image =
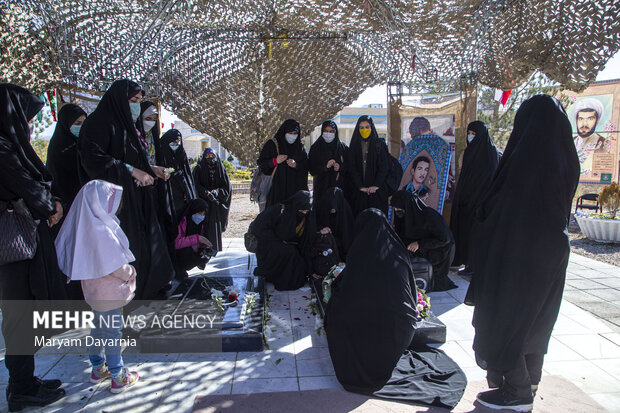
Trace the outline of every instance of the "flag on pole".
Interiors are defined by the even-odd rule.
[[[500,89],[496,89],[495,94],[495,100],[500,102],[503,106],[505,106],[508,99],[511,94],[512,90],[512,89],[504,91]]]

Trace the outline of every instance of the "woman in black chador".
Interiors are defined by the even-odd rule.
[[[351,209],[341,189],[335,187],[327,190],[324,194],[325,195],[318,205],[313,199],[314,206],[313,209],[316,217],[317,229],[321,234],[331,233],[335,238],[340,258],[344,260],[352,242],[354,219]]]
[[[388,202],[388,190],[386,180],[389,173],[389,156],[385,142],[378,137],[372,118],[362,115],[358,120],[352,136],[346,164],[351,180],[351,206],[355,216],[367,208],[376,208],[387,214]]]
[[[451,408],[459,402],[466,385],[466,377],[456,364],[441,351],[412,343],[417,319],[414,276],[409,261],[407,250],[380,210],[368,208],[357,217],[355,228],[355,237],[347,257],[345,268],[332,284],[332,293],[326,310],[325,325],[329,349],[337,379],[347,391]]]
[[[170,174],[170,177],[165,184],[166,192],[167,215],[170,220],[175,226],[179,224],[180,215],[185,208],[188,202],[196,198],[196,194],[192,174],[184,147],[182,141],[181,133],[175,129],[169,129],[162,137],[160,141],[162,164],[165,168],[173,168],[175,171]]]
[[[263,146],[257,164],[264,175],[271,175],[276,167],[277,168],[273,176],[271,188],[267,196],[266,207],[279,203],[289,198],[298,191],[308,189],[308,159],[306,151],[300,137],[300,126],[298,122],[292,119],[287,119],[280,127],[273,138],[267,141]]]
[[[449,268],[454,256],[454,239],[448,226],[440,214],[435,210],[425,205],[417,195],[405,190],[397,191],[392,197],[391,204],[394,210],[394,224],[396,232],[409,251],[415,256],[423,257],[429,261],[434,269],[429,291],[445,291],[458,287],[448,278]]]
[[[311,208],[311,194],[307,191],[299,191],[281,204],[277,204],[267,208],[256,217],[249,230],[257,236],[258,244],[256,255],[258,263],[253,275],[265,277],[266,281],[272,282],[277,290],[295,290],[304,285],[307,276],[311,275],[312,269],[310,260],[313,237],[316,229],[313,215],[309,212]]]
[[[93,179],[101,179],[123,186],[123,204],[119,217],[121,225],[129,240],[130,248],[136,259],[137,282],[136,299],[149,299],[156,298],[160,290],[168,284],[174,273],[164,236],[157,216],[155,178],[167,179],[163,167],[149,165],[146,152],[147,144],[136,129],[135,123],[140,113],[140,102],[144,93],[137,83],[124,79],[114,82],[103,96],[96,109],[86,120],[81,130],[78,146],[81,162],[85,175],[81,177],[83,183]]]
[[[78,171],[78,160],[77,143],[80,129],[86,117],[85,111],[77,105],[73,104],[64,104],[58,113],[58,121],[52,137],[50,140],[47,152],[47,161],[46,165],[53,178],[52,188],[52,192],[61,199],[63,205],[63,209],[67,212],[77,194],[81,188]],[[57,230],[61,229],[59,224]]]
[[[345,154],[348,149],[346,145],[339,140],[337,124],[331,120],[323,123],[321,129],[321,135],[311,147],[309,154],[309,170],[313,177],[313,202],[316,206],[329,188],[338,187],[344,190],[346,181]]]
[[[580,174],[580,166],[572,136],[570,123],[564,110],[558,100],[546,95],[537,95],[523,102],[516,114],[513,130],[490,187],[478,210],[473,253],[475,274],[471,284],[475,305],[473,320],[475,335],[473,346],[478,365],[487,371],[488,386],[500,388],[477,395],[480,403],[493,408],[532,409],[533,393],[541,379],[542,364],[561,303],[570,249],[567,228],[571,205]]]
[[[467,126],[467,146],[464,152],[462,166],[454,197],[450,222],[450,228],[455,239],[456,248],[453,265],[465,265],[464,274],[472,273],[469,257],[469,251],[471,247],[472,231],[474,221],[475,211],[490,183],[499,162],[500,154],[490,138],[486,124],[480,121],[474,121]]]
[[[219,157],[212,148],[206,148],[201,159],[194,169],[193,174],[197,195],[208,203],[208,232],[214,247],[217,251],[222,251],[222,234],[227,228],[232,189],[228,175]]]
[[[25,89],[16,85],[0,83],[0,209],[3,215],[9,201],[21,200],[34,219],[39,220],[36,229],[37,249],[33,258],[0,265],[0,306],[2,310],[2,331],[6,348],[4,363],[10,375],[6,391],[9,411],[16,411],[28,406],[45,406],[63,397],[65,393],[59,380],[41,380],[34,376],[35,365],[34,354],[36,350],[32,316],[36,300],[66,299],[65,290],[66,278],[59,272],[54,245],[49,227],[57,224],[63,215],[62,205],[51,195],[51,176],[30,144],[29,122],[44,106],[43,101]],[[39,329],[37,334],[45,334]]]

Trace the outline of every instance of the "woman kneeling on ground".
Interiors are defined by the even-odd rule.
[[[269,207],[259,215],[251,225],[250,231],[256,236],[258,243],[256,255],[258,264],[253,275],[265,277],[266,281],[272,282],[277,290],[295,290],[304,285],[307,276],[312,273],[310,260],[312,241],[315,231],[314,217],[309,212],[311,208],[311,196],[309,192],[301,190],[281,204],[276,204]]]

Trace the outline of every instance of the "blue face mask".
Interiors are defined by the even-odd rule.
[[[130,102],[129,103],[132,119],[135,122],[138,118],[139,116],[141,111],[141,107],[140,103]]]
[[[192,217],[192,221],[197,225],[198,225],[204,221],[205,217],[204,215],[197,214],[193,214]]]
[[[79,137],[79,133],[82,125],[72,125],[70,129],[72,134],[76,137]]]
[[[180,146],[180,144],[171,144],[173,143],[169,144],[169,147],[174,151],[178,150],[178,149]]]

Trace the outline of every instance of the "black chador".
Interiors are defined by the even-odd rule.
[[[367,208],[376,208],[387,214],[388,200],[388,190],[386,182],[389,172],[389,156],[385,142],[378,137],[372,118],[362,115],[358,120],[354,130],[348,152],[347,167],[351,181],[350,195],[351,206],[355,216]],[[360,130],[361,122],[367,122],[371,125],[370,135],[363,139]],[[370,188],[377,187],[376,192],[369,194],[361,191],[362,188]]]
[[[346,258],[346,254],[352,243],[354,219],[351,209],[344,195],[343,191],[339,188],[330,188],[323,194],[325,195],[318,204],[313,200],[314,205],[313,209],[316,217],[318,231],[328,227],[335,239],[341,259]]]
[[[67,213],[74,199],[81,187],[78,170],[78,152],[77,145],[78,137],[72,132],[71,128],[74,122],[81,116],[86,116],[85,111],[77,105],[71,104],[64,104],[58,113],[58,121],[52,137],[49,142],[46,165],[53,177],[52,192],[61,199],[65,213]]]
[[[261,171],[266,175],[271,175],[276,167],[276,163],[277,155],[287,155],[287,160],[278,164],[272,182],[271,188],[267,196],[266,207],[279,203],[289,198],[298,191],[308,189],[308,160],[305,148],[300,138],[300,127],[298,122],[292,119],[288,119],[279,128],[274,137],[277,142],[277,148],[272,140],[267,141],[263,146],[257,163]],[[288,143],[286,135],[292,132],[297,132],[297,137],[292,143]],[[294,162],[286,162],[289,160],[294,160]]]
[[[261,213],[257,217],[251,225],[251,230],[256,236],[258,240],[258,246],[256,254],[258,264],[254,272],[255,275],[265,277],[266,281],[272,282],[277,290],[294,290],[303,286],[312,269],[311,262],[311,250],[315,227],[313,214],[304,211],[309,211],[311,207],[311,194],[307,191],[299,191],[281,204],[277,204],[267,208]]]
[[[222,233],[227,229],[232,190],[230,180],[222,162],[217,154],[212,148],[206,148],[199,162],[194,169],[193,173],[196,189],[198,196],[207,202],[209,207],[207,215],[209,239],[217,251],[222,251]]]
[[[181,133],[175,129],[169,129],[162,137],[160,141],[161,149],[161,166],[174,169],[165,185],[167,198],[167,212],[175,224],[178,225],[181,213],[185,208],[188,202],[196,198],[196,194],[192,174],[186,153],[183,146]]]
[[[449,268],[454,256],[454,239],[448,226],[440,214],[435,210],[425,205],[417,195],[405,190],[397,191],[392,197],[391,202],[392,207],[396,209],[394,221],[395,229],[404,244],[408,247],[412,244],[418,245],[413,255],[425,258],[430,262],[433,268],[433,275],[430,286],[429,291],[444,291],[458,287],[448,278]]]
[[[313,177],[313,204],[318,204],[328,189],[335,187],[345,190],[346,177],[345,156],[348,149],[346,145],[339,140],[338,129],[336,123],[332,121],[327,121],[322,124],[321,131],[321,135],[314,144],[310,147],[308,166],[309,164],[309,170]],[[335,132],[326,132],[325,130],[329,125]]]
[[[136,299],[152,299],[172,279],[173,269],[162,230],[159,223],[156,206],[157,191],[154,186],[139,187],[130,172],[130,168],[137,168],[154,176],[147,159],[145,142],[136,129],[129,105],[129,99],[142,91],[139,85],[134,82],[125,79],[114,82],[103,96],[96,109],[86,120],[81,129],[78,147],[82,167],[85,173],[82,177],[83,184],[92,179],[101,179],[123,186],[123,203],[119,216],[121,227],[129,238],[130,249],[136,258],[135,265],[137,274]]]
[[[170,178],[165,182],[160,182],[161,189],[164,194],[161,198],[161,205],[159,205],[163,212],[163,220],[169,245],[173,242],[177,235],[177,229],[182,213],[190,201],[196,198],[196,193],[188,160],[183,146],[181,133],[175,129],[170,129],[164,134],[159,142],[160,147],[159,151],[160,157],[159,165],[168,168],[173,168],[175,171],[170,174]],[[171,255],[175,255],[172,247],[171,250]]]
[[[472,140],[468,141],[463,157],[463,162],[452,206],[450,225],[455,241],[456,248],[453,265],[470,265],[469,251],[472,247],[471,242],[475,211],[485,193],[488,188],[499,162],[500,154],[490,138],[486,125],[480,121],[473,121],[466,128],[476,133]]]
[[[556,99],[546,95],[537,95],[523,102],[516,114],[513,130],[490,187],[478,210],[473,264],[475,273],[470,287],[475,304],[473,320],[475,335],[473,346],[478,364],[490,374],[499,373],[494,382],[501,387],[503,375],[506,386],[502,388],[517,397],[531,399],[530,385],[537,385],[540,378],[543,356],[547,351],[549,340],[560,308],[570,250],[567,227],[572,202],[580,174],[580,166],[568,118],[561,105]],[[533,359],[539,359],[536,368],[529,362]]]
[[[382,212],[376,209],[367,209],[358,216],[355,227],[355,238],[347,256],[345,268],[332,284],[332,293],[326,311],[325,326],[330,354],[338,381],[348,391],[387,398],[404,400],[415,403],[422,403],[451,408],[459,402],[466,385],[466,377],[456,364],[440,350],[412,345],[416,321],[415,283],[406,248],[389,224]]]

